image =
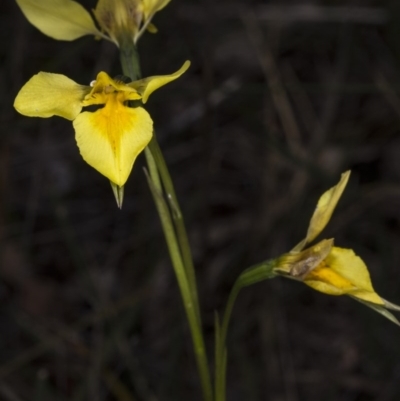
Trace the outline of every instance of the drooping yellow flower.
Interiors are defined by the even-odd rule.
[[[29,22],[45,34],[55,39],[71,41],[85,35],[92,35],[113,41],[118,47],[123,42],[131,40],[134,44],[146,29],[152,32],[156,32],[156,28],[151,23],[154,14],[166,6],[171,0],[99,0],[96,7],[93,11],[101,30],[97,28],[90,13],[76,1],[70,0],[15,0],[19,6]]]
[[[338,184],[324,193],[319,200],[309,225],[306,237],[288,253],[281,256],[275,260],[275,272],[290,278],[301,281],[316,290],[331,295],[348,295],[372,308],[397,324],[399,324],[398,320],[386,309],[400,310],[400,307],[385,300],[378,295],[373,288],[368,270],[362,259],[355,254],[353,250],[335,247],[333,239],[323,240],[315,245],[305,249],[306,245],[311,242],[318,236],[328,223],[349,179],[350,171],[343,174]]]
[[[191,62],[187,61],[178,71],[170,75],[150,77],[127,84],[111,78],[104,72],[100,72],[94,82],[89,86],[80,85],[63,75],[41,72],[30,79],[22,88],[15,99],[14,106],[19,113],[31,117],[44,117],[59,116],[73,121],[77,144],[85,161],[119,187],[123,186],[127,180],[137,155],[147,146],[152,137],[153,131],[153,123],[149,114],[141,107],[129,107],[128,102],[132,100],[141,100],[145,104],[151,93],[162,86],[176,79],[186,71]],[[96,111],[82,111],[83,107],[100,105]]]

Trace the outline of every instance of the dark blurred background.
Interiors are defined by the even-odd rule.
[[[213,354],[214,311],[222,311],[235,278],[250,265],[286,252],[304,237],[311,214],[320,195],[338,181],[341,172],[352,169],[351,180],[324,237],[335,237],[336,245],[354,249],[367,263],[378,294],[400,304],[400,4],[396,1],[323,1],[174,0],[153,19],[160,33],[145,35],[139,44],[144,76],[172,73],[188,58],[193,64],[184,76],[153,94],[147,106],[155,122],[157,134],[172,173],[189,232],[199,282],[204,328],[210,360]],[[29,24],[12,0],[0,2],[0,18],[0,401],[130,401],[201,400],[201,396],[188,328],[153,202],[143,173],[144,159],[141,155],[128,182],[122,211],[117,209],[108,181],[82,161],[75,143],[72,123],[61,118],[41,119],[23,117],[14,111],[12,103],[20,87],[38,71],[61,73],[82,84],[88,84],[100,70],[120,75],[117,49],[110,43],[85,37],[70,43],[51,40]],[[228,401],[285,400],[395,401],[400,399],[400,329],[384,318],[347,297],[328,297],[298,283],[277,279],[244,289],[235,305],[229,337]],[[95,7],[96,0],[80,2],[89,9]]]

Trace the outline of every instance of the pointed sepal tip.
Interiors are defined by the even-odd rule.
[[[124,186],[119,186],[116,184],[110,181],[113,192],[117,205],[119,209],[122,209],[123,200],[124,196]]]

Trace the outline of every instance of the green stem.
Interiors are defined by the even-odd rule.
[[[194,270],[188,241],[184,225],[169,172],[154,136],[150,146],[144,150],[150,174],[149,183],[159,216],[173,267],[176,275],[191,333],[195,356],[203,391],[203,397],[205,401],[212,401],[213,397],[211,381],[201,325],[197,292]],[[123,73],[134,80],[141,78],[139,59],[135,46],[131,43],[121,47],[120,59]],[[162,184],[166,190],[168,199],[172,200],[171,209],[174,217],[172,220],[170,209],[164,199]],[[175,227],[179,237],[179,243],[176,235]]]
[[[264,280],[275,277],[273,270],[275,263],[273,259],[248,268],[242,272],[235,282],[229,295],[221,326],[218,330],[216,335],[220,337],[216,339],[215,370],[215,401],[225,401],[226,397],[226,363],[227,358],[226,341],[229,324],[235,302],[240,291],[243,288]]]
[[[215,401],[225,401],[226,397],[226,360],[227,356],[226,343],[226,339],[228,327],[234,304],[239,293],[244,286],[239,277],[236,281],[229,295],[226,307],[224,314],[221,328],[218,331],[216,335],[220,337],[216,339],[215,370]]]
[[[229,295],[221,326],[221,343],[224,348],[226,346],[225,345],[230,318],[232,313],[233,307],[237,297],[240,291],[244,286],[240,281],[240,277],[235,283]]]
[[[171,259],[175,272],[180,290],[190,329],[198,368],[202,385],[204,401],[212,401],[212,389],[207,359],[203,337],[199,320],[198,319],[189,284],[178,244],[176,238],[170,212],[162,194],[162,188],[156,164],[150,150],[146,147],[145,154],[149,168],[151,180],[149,183],[160,219]]]
[[[141,71],[139,57],[137,49],[129,39],[125,41],[122,40],[120,44],[120,60],[122,68],[123,74],[130,78],[133,81],[141,79]]]
[[[154,158],[159,171],[164,188],[172,211],[172,215],[176,230],[181,251],[182,257],[192,294],[200,324],[201,322],[195,273],[191,251],[185,226],[183,215],[181,211],[170,174],[166,163],[158,143],[157,139],[154,134],[153,138],[149,144],[149,148]]]
[[[235,301],[241,289],[243,288],[264,280],[276,277],[276,275],[273,270],[275,266],[275,260],[269,260],[261,263],[248,268],[242,272],[235,282],[235,283],[229,295],[222,323],[221,334],[222,343],[225,344],[230,319],[234,304]]]

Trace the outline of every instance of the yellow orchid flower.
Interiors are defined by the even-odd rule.
[[[72,121],[75,131],[77,144],[84,160],[120,188],[127,180],[137,155],[147,146],[152,137],[153,131],[153,123],[149,114],[141,107],[129,107],[128,100],[142,100],[144,104],[152,92],[164,85],[176,79],[188,69],[190,62],[186,61],[180,69],[171,75],[150,77],[127,84],[116,79],[112,79],[104,72],[100,72],[94,82],[89,86],[80,85],[63,75],[41,72],[30,79],[22,88],[15,99],[14,106],[19,113],[31,117],[44,117],[59,116]],[[82,111],[82,107],[105,105],[95,111]]]
[[[112,41],[119,47],[121,43],[131,41],[135,43],[146,29],[152,32],[158,31],[151,23],[154,14],[166,6],[171,0],[99,0],[96,7],[93,11],[101,30],[97,28],[90,13],[81,5],[77,2],[72,0],[15,0],[28,20],[33,25],[46,35],[58,40],[71,41],[85,35],[92,35]]]
[[[328,223],[349,179],[350,170],[342,175],[338,184],[324,193],[319,200],[309,225],[306,237],[288,253],[281,256],[275,260],[274,272],[296,280],[301,281],[316,290],[331,295],[348,295],[360,302],[365,304],[397,324],[400,324],[397,320],[387,309],[400,310],[400,307],[385,300],[378,295],[373,288],[368,270],[362,259],[355,254],[353,250],[335,247],[333,239],[323,240],[311,247],[304,249],[306,245],[312,241],[318,236]]]

